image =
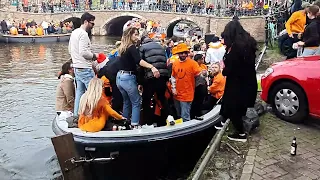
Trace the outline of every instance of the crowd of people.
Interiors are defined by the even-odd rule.
[[[38,24],[33,20],[25,20],[24,18],[20,21],[12,20],[14,21],[6,20],[2,20],[0,24],[2,34],[18,35],[21,34],[21,35],[40,36],[52,34],[64,34],[71,33],[73,29],[73,23],[72,21],[63,23],[64,22],[59,22],[55,23],[54,21],[49,22],[43,21],[42,22]]]
[[[221,5],[220,1],[217,4],[200,1],[179,2],[177,1],[154,1],[146,3],[138,1],[127,0],[117,0],[113,1],[111,6],[107,2],[97,3],[93,3],[92,0],[87,0],[82,2],[78,1],[60,1],[59,3],[49,2],[42,2],[41,5],[33,4],[22,4],[17,6],[17,10],[20,11],[49,13],[60,12],[66,12],[82,10],[133,10],[156,11],[179,12],[183,13],[206,14],[212,14],[220,16],[227,15],[231,12],[240,15],[257,15],[264,10],[269,10],[269,2],[264,3],[262,0],[258,1],[254,4],[251,0],[247,1],[238,1],[238,3],[229,2],[229,3]],[[259,11],[259,13],[255,13],[255,11]]]
[[[164,43],[158,38],[151,38],[147,35],[140,35],[137,27],[129,26],[124,29],[122,37],[112,55],[96,54],[91,51],[91,44],[87,32],[93,28],[95,17],[88,13],[84,13],[81,18],[81,27],[74,30],[71,35],[69,43],[69,52],[72,60],[63,64],[59,77],[60,81],[57,87],[56,106],[58,117],[66,113],[77,118],[78,122],[78,128],[87,132],[97,132],[103,130],[110,130],[112,122],[126,121],[131,123],[131,129],[152,128],[159,126],[165,126],[167,118],[171,115],[175,119],[181,119],[185,122],[193,119],[202,120],[204,113],[209,111],[218,103],[222,103],[220,113],[223,118],[222,122],[216,125],[216,129],[221,129],[226,119],[230,118],[235,128],[235,132],[227,137],[232,140],[246,142],[246,135],[243,128],[242,116],[246,114],[247,108],[254,106],[257,90],[257,84],[255,68],[255,53],[257,49],[257,42],[243,28],[238,20],[232,20],[226,26],[220,38],[216,36],[207,44],[202,38],[191,38],[181,42],[171,38]],[[111,116],[114,120],[110,120]]]
[[[279,46],[282,53],[286,55],[288,59],[296,57],[301,57],[313,55],[320,55],[320,17],[319,11],[320,1],[316,1],[312,4],[305,2],[301,2],[301,0],[297,0],[294,2],[298,5],[293,7],[291,13],[292,13],[290,17],[287,21],[285,25],[286,33],[279,37]]]

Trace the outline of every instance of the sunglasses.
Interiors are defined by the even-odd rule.
[[[177,54],[183,55],[184,54],[188,55],[190,53],[188,52],[181,52]]]
[[[90,23],[93,27],[95,24],[95,23],[90,21],[87,23]]]

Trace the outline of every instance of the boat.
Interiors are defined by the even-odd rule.
[[[71,33],[67,33],[69,34],[53,34],[41,36],[37,36],[21,35],[10,35],[0,34],[0,42],[5,43],[44,43],[63,42],[68,42],[70,38]]]
[[[72,132],[77,152],[81,157],[92,158],[109,159],[107,163],[91,163],[86,171],[90,175],[92,179],[98,180],[106,179],[110,180],[135,179],[186,179],[207,147],[209,143],[216,131],[214,125],[220,122],[220,117],[219,113],[221,105],[218,104],[210,111],[205,114],[203,120],[192,120],[171,126],[151,128],[117,131],[102,131],[94,133],[84,132],[77,128],[68,128],[68,123],[64,119],[54,118],[52,126],[53,131],[58,137]]]

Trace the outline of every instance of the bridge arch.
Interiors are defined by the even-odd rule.
[[[81,19],[77,17],[70,17],[66,19],[63,21],[63,23],[70,22],[72,21],[74,29],[79,28],[81,25]]]
[[[107,20],[102,27],[101,31],[101,35],[114,36],[121,36],[123,32],[123,27],[125,23],[133,18],[138,18],[143,20],[147,20],[142,16],[137,14],[131,13],[125,13],[115,16],[112,17]]]
[[[197,23],[193,20],[191,18],[185,17],[179,17],[172,19],[168,24],[167,29],[166,27],[167,31],[167,37],[169,37],[169,38],[173,36],[174,28],[178,23],[182,21],[186,21],[190,23],[193,23],[195,26],[200,27],[202,27],[197,24],[199,23]]]

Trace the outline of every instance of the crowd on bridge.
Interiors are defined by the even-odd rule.
[[[82,3],[79,1],[60,1],[59,3],[49,2],[42,2],[40,5],[36,4],[22,4],[17,6],[17,11],[33,12],[37,13],[40,12],[44,13],[67,12],[73,11],[94,10],[130,10],[153,11],[180,12],[181,13],[206,14],[221,16],[232,16],[235,14],[238,16],[246,16],[259,15],[266,14],[269,9],[270,2],[266,2],[265,5],[263,0],[260,0],[255,3],[251,0],[238,1],[238,3],[231,2],[223,5],[219,2],[217,4],[209,3],[202,1],[197,2],[193,1],[188,3],[163,1],[156,1],[145,3],[129,0],[113,0],[111,7],[107,2],[101,3],[103,4],[97,3],[93,4],[92,0],[87,0]],[[278,4],[275,2],[275,6]]]
[[[6,20],[2,20],[0,25],[1,31],[1,33],[5,34],[16,35],[21,35],[40,36],[52,34],[64,34],[71,33],[73,29],[73,23],[72,21],[68,22],[55,22],[53,21],[49,22],[45,21],[45,20],[39,23],[38,23],[34,20],[25,20],[24,18],[20,21],[16,20],[12,20],[12,22],[10,19]]]
[[[91,44],[87,32],[93,28],[95,17],[89,13],[84,13],[81,18],[81,27],[72,32],[69,43],[69,52],[72,60],[63,64],[59,77],[60,81],[57,87],[56,104],[57,118],[71,116],[76,119],[77,127],[86,132],[97,132],[103,130],[111,130],[114,123],[130,122],[129,129],[150,128],[167,125],[171,118],[186,122],[192,119],[202,120],[204,113],[208,112],[218,103],[222,104],[220,113],[223,117],[221,123],[216,125],[216,129],[221,129],[227,118],[231,119],[235,128],[235,132],[228,136],[231,140],[246,142],[246,135],[243,128],[242,118],[245,114],[248,107],[254,106],[257,90],[257,82],[255,68],[255,55],[257,43],[249,33],[244,30],[239,21],[235,18],[227,24],[220,38],[215,36],[206,43],[202,36],[179,41],[173,38],[168,40],[164,43],[157,38],[151,38],[147,35],[140,36],[138,28],[132,25],[125,28],[120,41],[116,43],[116,50],[118,55],[109,58],[102,53],[96,54],[91,51]]]

